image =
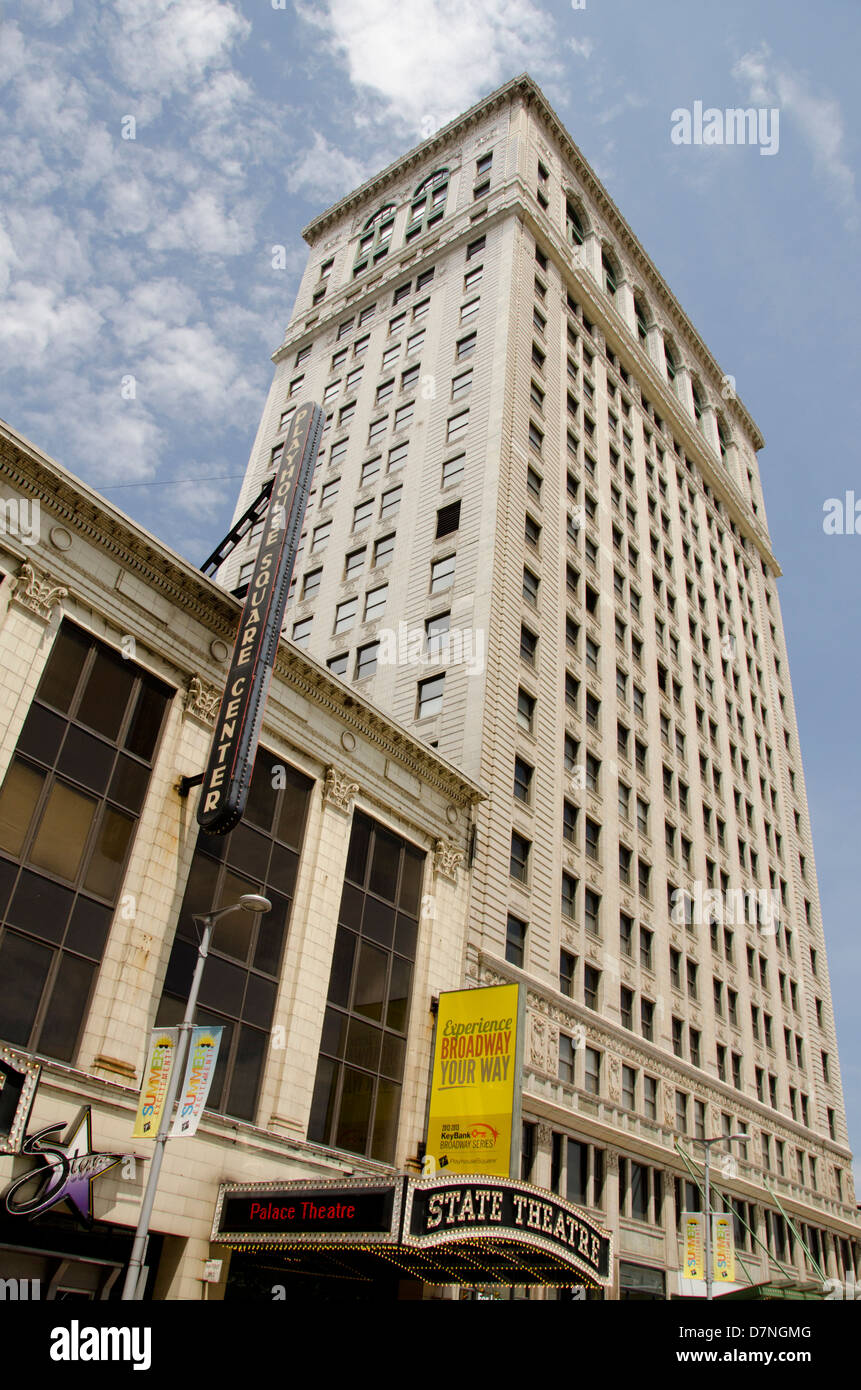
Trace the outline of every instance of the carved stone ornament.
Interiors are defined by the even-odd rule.
[[[323,802],[332,805],[348,814],[351,812],[353,799],[359,790],[359,785],[340,775],[332,765],[326,769],[325,780],[322,791]]]
[[[621,1062],[619,1057],[611,1053],[608,1058],[608,1092],[610,1100],[618,1103],[621,1099]]]
[[[457,871],[464,858],[464,853],[455,847],[451,842],[440,839],[436,839],[434,846],[434,872],[455,881],[457,880]]]
[[[538,1147],[545,1149],[549,1147],[551,1143],[553,1131],[551,1125],[545,1122],[539,1122],[536,1127],[536,1136]]]
[[[189,681],[186,694],[184,707],[185,712],[195,717],[208,726],[213,727],[215,722],[221,699],[221,690],[197,676],[192,676]]]
[[[45,620],[50,619],[53,608],[60,600],[68,595],[68,590],[65,586],[56,585],[50,575],[44,571],[40,575],[29,561],[24,560],[14,582],[13,597],[15,601]]]
[[[617,1174],[619,1167],[619,1151],[607,1147],[604,1151],[604,1156],[605,1168],[608,1174]]]
[[[543,1018],[533,1016],[531,1020],[530,1039],[530,1064],[542,1070],[546,1070],[546,1024]]]

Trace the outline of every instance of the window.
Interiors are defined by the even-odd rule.
[[[387,472],[396,471],[404,465],[407,456],[409,445],[407,440],[396,445],[389,451],[387,461]]]
[[[566,234],[569,242],[576,246],[583,245],[586,233],[583,221],[578,210],[571,201],[566,200]]]
[[[322,575],[322,566],[306,574],[303,581],[302,594],[302,600],[309,599],[319,591]]]
[[[476,288],[480,282],[483,276],[483,264],[478,266],[467,272],[464,278],[463,291],[468,292]]]
[[[334,633],[337,634],[353,628],[358,607],[358,599],[354,597],[337,604],[335,618]]]
[[[447,431],[446,442],[451,443],[461,438],[467,432],[469,417],[468,409],[450,418],[447,423]]]
[[[480,304],[480,296],[476,296],[471,300],[462,305],[460,312],[460,321],[462,324],[466,323],[479,312]]]
[[[645,1040],[652,1041],[654,1032],[654,1003],[641,997],[641,1033]]]
[[[344,652],[334,656],[327,661],[327,667],[332,674],[340,676],[346,673],[348,665],[348,653]]]
[[[576,964],[576,957],[564,949],[560,949],[560,969],[559,973],[560,987],[560,992],[573,999]]]
[[[418,187],[413,195],[409,217],[404,240],[409,242],[438,223],[444,215],[448,187],[449,173],[447,169],[440,169],[431,174]]]
[[[520,882],[526,882],[528,877],[528,865],[531,842],[514,830],[511,836],[510,863],[510,876]]]
[[[392,1163],[394,1159],[410,1004],[425,856],[405,841],[357,811],[354,815],[319,1058],[308,1132],[309,1140]],[[393,946],[381,943],[371,924],[396,913],[398,927]]]
[[[505,957],[508,962],[518,967],[522,967],[524,963],[527,924],[509,913],[507,920],[507,927]]]
[[[444,660],[448,649],[447,636],[450,626],[450,613],[446,612],[425,620],[426,652],[428,661],[432,663]]]
[[[134,663],[65,620],[58,631],[0,791],[0,849],[3,853],[5,919],[0,918],[0,979],[16,982],[16,988],[0,990],[0,1035],[5,1041],[69,1062],[73,1060],[142,809],[171,690]]]
[[[395,534],[392,533],[377,540],[374,545],[373,568],[377,568],[387,563],[393,555],[395,543]]]
[[[331,521],[328,521],[314,528],[312,536],[311,552],[319,552],[327,547],[331,531]]]
[[[364,487],[371,483],[380,474],[381,462],[381,456],[378,456],[362,465],[360,480],[360,486]]]
[[[516,756],[514,768],[514,784],[513,795],[522,802],[528,804],[531,799],[531,785],[534,768],[522,759]]]
[[[600,839],[601,827],[593,820],[589,817],[586,817],[585,826],[585,849],[587,856],[595,860],[599,860],[600,856]]]
[[[368,591],[365,601],[364,622],[370,622],[377,621],[385,609],[388,585],[384,585]]]
[[[417,718],[425,718],[436,715],[440,712],[442,705],[445,675],[441,674],[418,684],[417,713]]]
[[[466,251],[466,261],[469,262],[475,255],[479,254],[485,249],[486,241],[486,236],[481,236],[468,245]]]
[[[520,654],[522,660],[532,667],[536,665],[537,635],[529,630],[525,625],[521,625]]]
[[[657,1079],[648,1075],[644,1075],[644,1114],[648,1120],[657,1121]]]
[[[354,508],[352,531],[356,533],[366,528],[371,524],[373,513],[374,503],[372,498],[361,503],[357,504]]]
[[[540,541],[541,527],[527,512],[525,519],[525,541],[532,549],[537,549]]]
[[[572,920],[575,916],[576,894],[578,881],[570,874],[563,872],[562,877],[562,914]]]
[[[400,485],[387,491],[382,494],[380,509],[380,518],[391,518],[396,514],[399,508],[403,488]]]
[[[361,679],[375,674],[377,666],[377,659],[379,648],[379,642],[374,642],[359,648],[356,655],[355,674],[355,679]]]
[[[624,985],[620,987],[620,1018],[621,1024],[625,1029],[633,1030],[634,992]],[[633,1108],[632,1104],[629,1108]]]
[[[476,347],[477,335],[475,331],[459,339],[456,345],[456,360],[462,360],[471,356]]]
[[[570,1036],[560,1032],[559,1039],[559,1066],[558,1075],[560,1080],[573,1086],[575,1079],[575,1065],[576,1053],[574,1039]]]
[[[340,486],[340,478],[336,478],[323,484],[320,496],[320,504],[321,508],[331,505],[337,497]]]
[[[370,264],[376,264],[387,255],[395,221],[395,204],[387,204],[372,215],[367,221],[359,238],[353,272],[354,278],[367,269]]]
[[[431,594],[440,592],[451,587],[455,568],[455,553],[448,556],[432,562],[430,590]]]
[[[416,402],[412,401],[396,409],[394,416],[393,427],[394,431],[398,431],[407,428],[412,421]]]
[[[461,454],[447,461],[443,464],[442,475],[442,483],[443,487],[450,486],[460,481],[463,475],[464,467],[465,455]]]
[[[455,532],[459,529],[461,502],[457,501],[448,504],[438,510],[435,537],[439,539]]]
[[[640,929],[640,962],[643,967],[649,970],[653,969],[652,951],[653,933],[642,926]]]
[[[522,688],[518,688],[517,721],[519,727],[529,733],[533,733],[535,706],[536,702],[535,698]]]
[[[584,895],[584,923],[587,931],[595,935],[600,935],[600,913],[601,897],[591,889],[586,889]]]
[[[586,1047],[584,1051],[584,1088],[589,1094],[600,1095],[601,1091],[601,1066],[602,1054],[592,1047]]]

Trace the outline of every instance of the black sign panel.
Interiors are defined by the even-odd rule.
[[[28,1059],[4,1047],[0,1049],[0,1152],[19,1152],[38,1083],[41,1067]]]
[[[274,483],[261,544],[247,594],[196,812],[198,824],[210,834],[227,834],[241,819],[246,804],[272,670],[275,660],[300,533],[324,421],[323,410],[312,402],[299,405],[289,430]]]
[[[253,1194],[225,1195],[218,1225],[219,1235],[314,1235],[387,1233],[391,1230],[395,1189],[393,1185],[379,1188],[309,1189],[257,1192]]]
[[[582,1212],[548,1192],[526,1185],[467,1179],[437,1185],[414,1183],[408,1235],[427,1248],[438,1239],[440,1243],[481,1233],[499,1240],[540,1238],[599,1277],[606,1278],[609,1272],[611,1244],[609,1236],[586,1219]]]

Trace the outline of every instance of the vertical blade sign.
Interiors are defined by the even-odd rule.
[[[307,402],[298,407],[285,442],[265,521],[263,537],[251,578],[217,721],[197,811],[197,823],[210,834],[226,834],[240,821],[245,807],[273,668],[305,509],[322,433],[324,415],[320,406]]]

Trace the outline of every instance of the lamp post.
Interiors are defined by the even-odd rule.
[[[194,914],[192,919],[203,927],[198,947],[198,955],[182,1022],[178,1029],[175,1064],[171,1073],[160,1123],[122,1294],[122,1301],[135,1301],[138,1297],[138,1286],[149,1235],[149,1225],[152,1213],[178,1086],[185,1067],[187,1044],[193,1025],[193,1019],[206,958],[213,929],[218,920],[239,908],[253,913],[262,914],[271,910],[271,902],[260,894],[245,894],[240,897],[239,902],[216,911],[212,910],[205,914]]]
[[[725,1142],[729,1143],[738,1142],[745,1144],[749,1143],[749,1136],[741,1133],[727,1136],[717,1136],[694,1141],[704,1146],[705,1150],[704,1181],[705,1193],[705,1250],[704,1254],[705,1262],[706,1294],[707,1300],[711,1301],[713,1297],[712,1285],[711,1246],[710,1175],[710,1160],[711,1148],[713,1144]]]

